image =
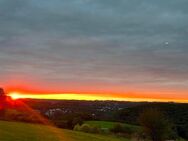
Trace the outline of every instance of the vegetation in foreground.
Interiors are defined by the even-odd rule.
[[[84,122],[90,125],[97,126],[99,127],[108,129],[113,128],[114,125],[118,123],[119,122],[115,122],[103,121],[88,121]],[[140,127],[138,126],[124,123],[120,123],[124,126],[129,127],[133,129],[136,129]]]
[[[95,127],[95,129],[99,129],[98,128],[102,130],[104,134],[105,133],[119,134],[120,133],[127,137],[129,137],[129,138],[133,136],[133,134],[137,133],[137,131],[138,133],[140,129],[141,131],[141,127],[139,126],[129,124],[125,123],[116,122],[102,121],[86,121],[85,124],[87,124],[91,127]]]
[[[3,141],[89,141],[128,141],[127,139],[113,136],[105,135],[101,135],[91,134],[73,131],[69,130],[61,129],[49,126],[36,124],[21,123],[17,122],[0,121],[0,140]]]
[[[162,112],[157,109],[149,108],[151,109],[147,109],[141,113],[140,118],[139,116],[140,125],[142,126],[143,132],[142,130],[144,136],[147,135],[146,137],[148,137],[153,141],[162,141],[170,139],[172,139],[174,140],[178,138],[178,136],[175,130],[173,130],[173,126],[172,125],[164,115]]]

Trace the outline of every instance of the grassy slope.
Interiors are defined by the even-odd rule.
[[[103,128],[108,128],[108,129],[113,127],[115,123],[116,124],[118,122],[114,122],[102,121],[86,121],[85,123],[89,124],[90,125],[97,126]],[[140,128],[137,126],[123,123],[121,124],[127,127],[129,127],[135,129]]]
[[[90,134],[78,132],[76,132],[68,130],[64,130],[53,127],[41,125],[38,125],[23,123],[14,122],[0,121],[0,141],[89,141],[126,141],[126,139],[124,138],[119,138],[111,136],[107,136]]]

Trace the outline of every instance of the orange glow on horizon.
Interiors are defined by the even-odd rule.
[[[54,93],[48,94],[35,94],[29,93],[13,92],[9,92],[8,95],[12,97],[12,99],[16,100],[17,99],[22,99],[26,98],[33,99],[40,99],[63,100],[97,100],[108,100],[123,101],[127,101],[140,102],[144,101],[151,102],[171,102],[184,103],[188,103],[188,99],[172,99],[160,98],[162,99],[156,98],[142,98],[124,97],[116,97],[112,95],[106,95],[108,94],[103,95],[91,94],[81,94],[71,93],[53,94]]]
[[[79,86],[75,85],[73,88],[66,85],[62,87],[59,86],[55,87],[57,86],[46,87],[41,84],[37,85],[33,83],[32,82],[28,84],[28,82],[23,81],[19,81],[16,79],[14,79],[13,82],[3,85],[3,87],[11,97],[12,94],[13,99],[25,98],[38,99],[55,99],[59,100],[63,99],[68,100],[107,100],[128,101],[147,101],[172,102],[179,102],[188,103],[188,90],[168,89],[157,89],[153,88],[149,89],[137,87],[133,87],[131,88],[127,87],[126,90],[124,88],[120,87],[113,87],[103,88],[99,89],[99,87],[90,87],[87,85],[83,86]],[[17,83],[14,82],[16,81]]]

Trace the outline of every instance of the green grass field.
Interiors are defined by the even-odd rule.
[[[114,124],[118,123],[117,122],[113,122],[103,121],[87,121],[84,123],[86,123],[93,126],[98,126],[98,127],[110,129],[111,128],[115,125]],[[123,126],[131,128],[136,130],[137,128],[138,130],[139,126],[132,125],[124,123],[121,123]]]
[[[35,124],[31,124],[15,122],[0,121],[0,141],[129,141],[124,138],[114,137],[116,136],[100,135],[90,134],[79,132],[69,130],[65,130],[49,126]]]

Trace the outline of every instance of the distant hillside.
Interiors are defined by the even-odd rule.
[[[144,103],[144,104],[137,106],[125,108],[120,111],[119,112],[119,119],[130,122],[131,123],[137,124],[137,119],[139,115],[144,109],[151,108],[156,108],[160,110],[165,114],[166,114],[168,118],[174,122],[176,124],[183,124],[188,123],[188,104],[172,103]]]

